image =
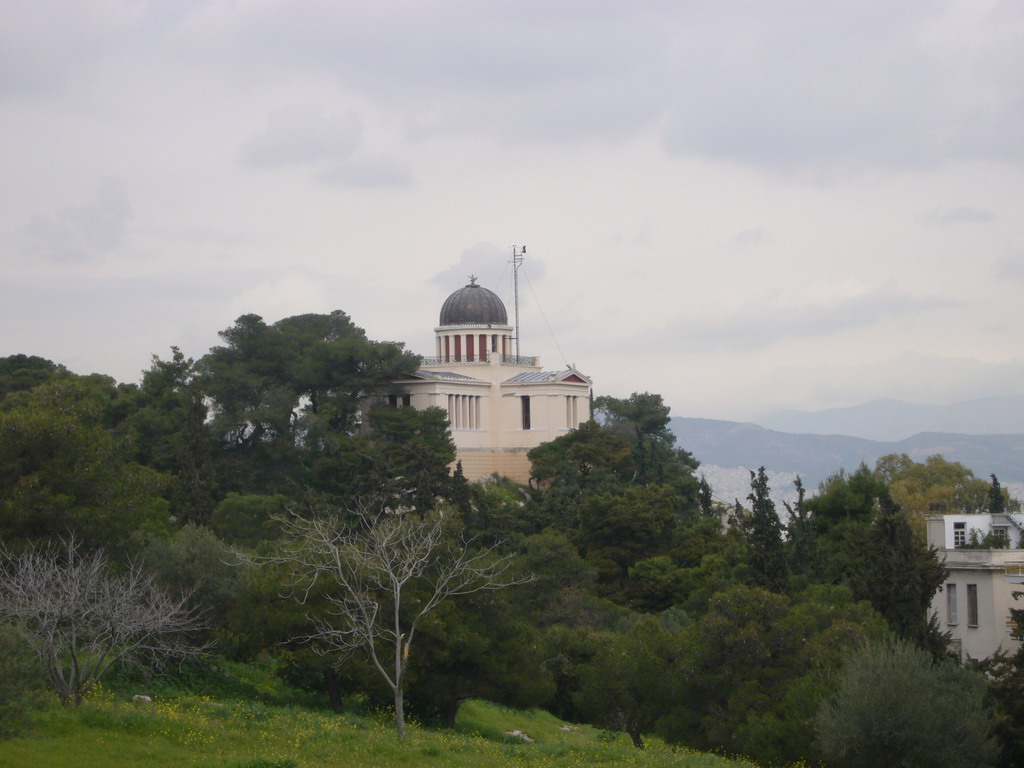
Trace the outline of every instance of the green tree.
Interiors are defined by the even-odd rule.
[[[311,617],[316,627],[307,639],[316,642],[323,651],[344,658],[358,650],[366,655],[393,695],[398,738],[405,737],[405,688],[413,644],[422,621],[449,598],[508,587],[523,580],[510,574],[511,557],[495,557],[494,549],[472,550],[470,541],[452,535],[450,515],[442,509],[422,518],[399,510],[358,510],[350,523],[335,516],[288,520],[286,532],[291,544],[274,560],[284,563],[293,570],[294,584],[312,585],[321,580],[332,586],[323,596],[330,605],[329,611]]]
[[[840,470],[819,484],[817,495],[805,501],[803,506],[810,517],[816,534],[815,547],[819,554],[815,562],[816,572],[810,575],[817,580],[828,583],[849,583],[857,564],[857,552],[879,509],[879,498],[887,492],[884,478],[862,463],[853,474]]]
[[[746,538],[736,526],[723,530],[719,518],[701,516],[677,526],[671,554],[672,563],[680,568],[678,573],[665,568],[662,577],[674,583],[678,577],[678,588],[673,604],[681,607],[690,615],[700,618],[707,612],[711,597],[715,594],[753,581]]]
[[[862,463],[853,474],[840,470],[819,484],[818,492],[814,498],[806,500],[805,506],[814,518],[818,532],[827,535],[832,533],[832,529],[847,526],[865,526],[871,523],[877,509],[877,498],[886,491],[886,481]]]
[[[28,712],[33,695],[41,686],[41,681],[45,679],[45,671],[32,651],[28,639],[14,623],[0,623],[0,739],[20,734],[29,724]]]
[[[181,528],[169,539],[157,539],[151,542],[143,553],[143,561],[159,587],[169,594],[190,594],[191,604],[200,609],[213,630],[220,630],[224,625],[224,619],[233,606],[239,592],[243,575],[237,556],[210,529],[189,523]]]
[[[300,458],[306,470],[302,475],[311,505],[334,507],[352,504],[352,499],[363,500],[373,499],[382,504],[425,512],[434,506],[438,498],[446,500],[464,490],[450,474],[449,466],[456,456],[445,413],[436,407],[427,409],[375,407],[367,412],[367,430],[359,434],[326,434],[316,449],[302,452]]]
[[[417,664],[410,668],[408,700],[410,709],[422,717],[438,718],[446,727],[454,728],[459,703],[470,698],[481,698],[508,706],[525,709],[543,706],[555,692],[552,673],[545,666],[537,628],[524,621],[513,590],[483,594],[474,597],[471,611],[453,602],[443,603],[420,624],[417,637]]]
[[[0,414],[0,537],[10,547],[19,542],[43,542],[73,535],[87,548],[105,547],[115,559],[124,560],[130,556],[130,536],[139,530],[162,534],[168,524],[168,503],[163,497],[167,484],[166,476],[127,460],[124,444],[104,426],[104,405],[112,395],[110,386],[83,379],[59,379],[34,389],[22,405]]]
[[[448,499],[452,492],[452,479],[448,468],[455,460],[456,452],[448,427],[446,412],[438,408],[425,409],[378,407],[369,411],[369,422],[372,428],[369,441],[376,449],[377,459],[370,475],[374,483],[372,491],[387,498],[391,506],[412,508],[424,512],[433,507],[438,498]]]
[[[669,555],[661,555],[638,561],[629,568],[625,592],[628,604],[633,609],[647,613],[660,613],[683,601],[683,592],[685,581],[685,570],[676,565]]]
[[[701,512],[704,516],[717,516],[717,511],[714,506],[712,488],[702,473],[698,481],[698,500]]]
[[[70,378],[74,376],[63,366],[41,357],[19,354],[0,358],[0,404],[11,395],[15,393],[28,392],[38,386],[59,378]],[[11,397],[9,402],[13,405],[16,398]]]
[[[529,536],[522,542],[518,565],[522,571],[533,574],[534,579],[516,588],[514,592],[517,603],[532,624],[543,627],[558,623],[586,622],[586,609],[581,609],[581,604],[589,601],[595,581],[594,568],[584,560],[566,533],[552,529],[547,529],[540,533]]]
[[[528,455],[531,462],[531,484],[540,487],[546,487],[556,480],[564,484],[569,483],[582,490],[609,483],[620,484],[628,481],[634,475],[634,461],[631,443],[627,438],[591,420],[581,424],[578,428],[530,450]]]
[[[987,510],[989,514],[1003,514],[1006,509],[1006,501],[998,480],[995,474],[991,474],[991,485],[987,494]]]
[[[949,662],[935,663],[930,654],[904,641],[870,643],[853,653],[838,679],[834,696],[823,704],[815,719],[817,739],[829,763],[844,768],[980,768],[991,764],[996,750],[991,734],[992,714],[984,704],[985,680],[980,674]]]
[[[666,484],[674,486],[683,495],[690,496],[695,507],[698,488],[692,472],[700,465],[691,454],[675,447],[676,438],[669,428],[669,409],[659,394],[646,393],[633,393],[627,400],[604,396],[594,400],[595,419],[607,429],[625,438],[633,447],[634,481],[641,484]]]
[[[354,434],[358,430],[360,413],[368,393],[388,393],[393,379],[413,372],[419,360],[396,343],[371,341],[343,312],[336,310],[328,315],[298,315],[268,325],[257,315],[245,315],[220,334],[225,344],[211,349],[201,362],[205,392],[212,400],[212,429],[224,448],[230,474],[237,479],[233,490],[269,493],[290,492],[301,485],[302,463],[307,454],[319,455],[329,448],[333,436]]]
[[[887,631],[884,621],[865,603],[855,601],[847,588],[812,585],[791,598],[759,588],[738,585],[712,596],[706,613],[694,624],[683,628],[678,634],[673,703],[658,728],[665,737],[698,749],[720,749],[753,756],[770,764],[817,758],[806,739],[818,701],[828,690],[828,674],[839,669],[847,653],[866,639],[882,637]]]
[[[593,658],[580,668],[580,688],[573,697],[576,705],[587,720],[608,729],[627,733],[637,749],[644,749],[642,735],[653,730],[656,723],[667,707],[671,692],[669,683],[673,649],[672,637],[653,616],[638,619],[624,634],[604,634]]]
[[[585,558],[597,571],[599,580],[609,592],[615,592],[623,588],[629,567],[641,559],[667,553],[672,543],[678,498],[671,488],[664,486],[628,486],[623,493],[605,493],[589,496],[580,504],[575,534],[576,540]]]
[[[818,561],[819,557],[818,546],[815,535],[815,523],[805,503],[805,489],[801,479],[798,475],[794,482],[798,497],[794,504],[784,503],[788,514],[787,533],[785,548],[790,572],[797,575],[816,576],[818,572]]]
[[[482,542],[491,543],[506,539],[516,541],[544,530],[549,522],[542,507],[535,503],[530,489],[505,477],[493,475],[480,481],[462,486],[465,490],[464,503],[460,506],[461,517],[468,530],[481,537]],[[458,497],[459,480],[457,474],[452,479]]]
[[[929,648],[938,658],[945,654],[945,640],[928,617],[928,609],[935,593],[946,580],[947,572],[934,549],[928,547],[917,537],[905,515],[887,498],[883,496],[880,514],[866,534],[858,551],[851,580],[853,589],[858,598],[867,600],[886,619],[897,636],[922,648]]]
[[[987,493],[986,500],[986,511],[990,514],[1018,513],[1021,509],[1021,505],[1019,501],[1010,497],[1007,490],[1001,486],[996,475],[990,474],[991,484]]]
[[[203,524],[208,523],[216,501],[217,492],[213,461],[216,444],[207,424],[208,410],[197,363],[190,358],[186,358],[177,347],[172,347],[172,359],[166,361],[154,356],[151,368],[144,373],[130,412],[119,429],[127,435],[130,456],[134,461],[172,476],[171,495],[172,511],[178,519]]]
[[[279,519],[284,515],[288,497],[281,495],[268,496],[255,494],[251,495],[229,493],[214,509],[210,526],[217,535],[226,543],[254,547],[260,542],[278,538],[280,534]]]
[[[979,670],[985,674],[989,682],[989,699],[995,711],[995,723],[994,732],[1000,747],[998,765],[1010,768],[1024,765],[1024,608],[1014,607],[1009,610],[1012,639],[1023,644],[1010,654],[999,653],[977,664]],[[1013,592],[1014,599],[1019,601],[1024,593]]]
[[[765,467],[761,466],[756,474],[751,472],[751,494],[747,496],[751,504],[751,513],[745,527],[749,548],[749,558],[755,585],[764,587],[775,592],[783,592],[787,581],[788,569],[782,539],[783,529],[776,511],[775,504],[771,499]]]
[[[888,490],[894,501],[909,515],[916,530],[923,537],[924,515],[939,513],[977,513],[985,511],[988,484],[974,476],[973,472],[958,462],[949,462],[940,455],[927,457],[924,463],[901,462],[901,468],[893,473],[888,482]],[[881,457],[880,462],[891,457]]]

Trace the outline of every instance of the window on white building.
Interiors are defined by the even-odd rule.
[[[973,627],[978,627],[978,597],[976,584],[967,584],[967,625]]]
[[[957,591],[956,584],[951,583],[946,585],[947,619],[947,624],[954,625],[958,624],[957,615]]]
[[[956,522],[953,524],[954,530],[954,548],[960,548],[966,546],[966,524],[963,522]]]
[[[530,396],[521,396],[522,414],[522,430],[531,430],[531,419]]]

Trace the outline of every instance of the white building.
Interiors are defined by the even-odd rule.
[[[457,455],[467,479],[475,480],[497,473],[525,483],[531,467],[526,455],[530,449],[570,431],[589,419],[592,381],[573,367],[558,371],[542,371],[537,357],[521,357],[514,354],[514,338],[505,307],[499,297],[470,278],[469,284],[451,294],[443,304],[435,334],[435,355],[423,359],[422,367],[409,378],[400,381],[407,393],[398,404],[419,408],[438,407],[447,411]]]
[[[928,544],[937,548],[949,573],[946,584],[933,598],[931,610],[938,618],[940,627],[944,626],[952,635],[954,648],[965,658],[984,659],[1001,650],[1011,652],[1020,645],[1011,636],[1010,607],[1024,608],[1024,601],[1015,603],[1013,592],[1024,591],[1024,551],[1021,547],[1021,537],[1024,533],[1024,515],[1019,514],[932,515],[926,518]],[[1001,548],[980,548],[994,542],[1005,545]]]

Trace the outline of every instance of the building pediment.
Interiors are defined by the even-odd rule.
[[[503,384],[546,384],[559,383],[580,384],[588,386],[592,385],[592,380],[573,368],[559,371],[547,371],[523,372],[506,380]]]

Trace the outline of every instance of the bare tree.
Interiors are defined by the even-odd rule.
[[[386,510],[374,512],[365,509],[355,512],[351,525],[335,518],[293,519],[286,525],[291,544],[282,560],[290,565],[297,583],[305,584],[304,601],[316,583],[326,581],[325,598],[330,606],[325,616],[311,617],[316,629],[305,640],[315,642],[319,652],[346,655],[362,649],[393,693],[398,738],[405,736],[404,683],[418,622],[447,598],[487,590],[496,590],[530,579],[510,574],[511,555],[498,556],[492,547],[473,549],[474,540],[459,537],[450,530],[449,512],[439,510],[420,518],[405,511]]]
[[[77,542],[73,540],[30,550],[17,556],[0,551],[0,619],[13,620],[22,630],[46,670],[48,682],[57,691],[65,705],[78,705],[116,661],[139,661],[146,652],[185,658],[201,650],[188,642],[187,633],[204,626],[194,610],[188,606],[187,597],[171,598],[134,564],[122,573],[113,573],[102,550],[84,553]]]

